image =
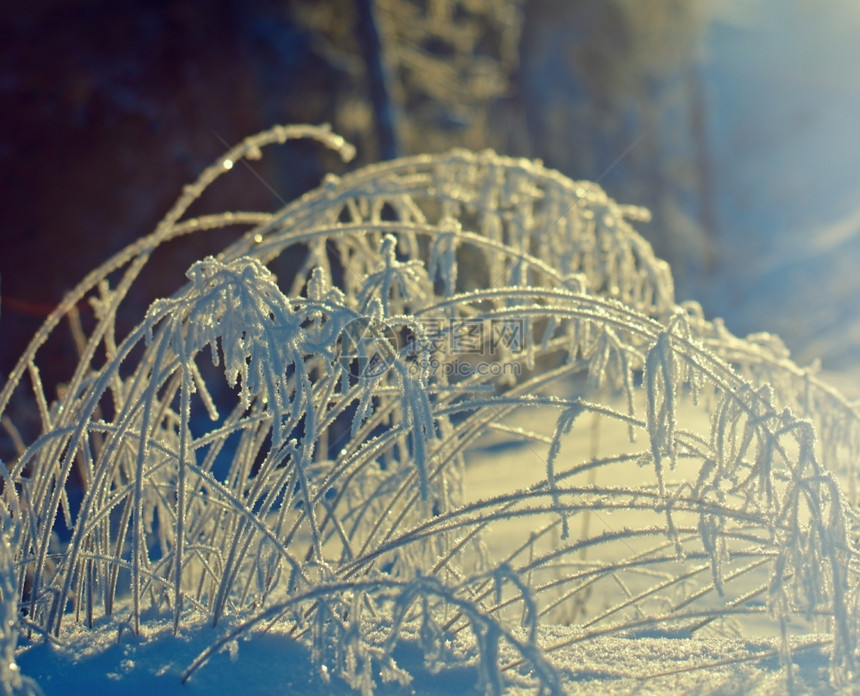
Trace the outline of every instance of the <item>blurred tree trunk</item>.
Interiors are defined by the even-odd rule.
[[[378,140],[379,159],[384,160],[394,159],[400,155],[396,110],[391,91],[391,77],[385,54],[385,50],[376,15],[376,0],[357,0],[356,7],[358,13],[357,24],[357,38],[361,48],[365,64],[368,83],[369,97],[373,112],[373,119]]]

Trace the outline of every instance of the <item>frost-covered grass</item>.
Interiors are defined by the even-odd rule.
[[[536,162],[462,151],[397,160],[336,177],[274,214],[244,212],[185,219],[186,210],[214,179],[270,143],[308,135],[349,155],[348,145],[322,127],[280,127],[244,141],[203,173],[152,233],[90,274],[46,321],[0,393],[3,424],[18,453],[2,472],[7,525],[19,535],[7,611],[20,605],[19,642],[27,657],[77,655],[108,633],[141,647],[156,633],[165,651],[176,651],[158,677],[198,685],[234,641],[285,641],[292,659],[311,661],[307,679],[328,678],[366,693],[422,687],[425,672],[460,676],[487,694],[515,687],[557,694],[589,679],[570,662],[624,645],[624,656],[661,644],[669,657],[677,640],[689,656],[720,640],[713,668],[764,669],[780,688],[805,689],[804,654],[823,660],[834,688],[856,680],[858,607],[855,463],[860,446],[859,409],[790,358],[774,336],[733,337],[694,304],[676,305],[670,271],[629,224],[647,213],[618,205],[593,183],[571,181]],[[220,254],[197,261],[172,296],[155,300],[133,329],[118,331],[125,300],[154,249],[181,235],[233,224],[249,228]],[[79,367],[54,396],[42,387],[39,350],[67,321],[78,339]],[[617,671],[593,667],[605,679],[669,679],[672,665],[652,671],[633,658]],[[498,452],[494,489],[466,489],[488,452]],[[299,270],[279,283],[267,266],[289,257]],[[17,415],[28,400],[39,419],[35,429]],[[138,656],[112,673],[133,682]],[[736,635],[760,640],[740,659]],[[96,661],[115,659],[119,649],[103,649]]]

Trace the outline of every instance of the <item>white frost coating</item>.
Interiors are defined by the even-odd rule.
[[[16,660],[16,646],[18,642],[20,629],[18,575],[15,550],[20,538],[20,524],[19,503],[13,489],[8,487],[9,473],[4,464],[0,460],[0,475],[3,481],[3,498],[0,502],[0,688],[5,696],[41,696],[42,692],[38,685],[30,678],[22,674]]]
[[[23,502],[7,514],[18,533],[12,594],[37,630],[57,637],[70,622],[94,627],[101,616],[123,612],[136,632],[157,612],[169,612],[176,633],[201,614],[216,624],[229,614],[237,628],[187,667],[190,679],[221,646],[276,619],[308,647],[320,671],[370,694],[381,674],[405,684],[411,678],[392,658],[399,642],[417,642],[430,666],[442,667],[463,646],[475,651],[482,690],[499,694],[521,671],[536,689],[560,693],[554,654],[610,638],[758,633],[779,641],[783,675],[788,683],[797,636],[817,632],[830,649],[831,682],[846,686],[858,678],[857,510],[853,482],[860,418],[856,408],[791,361],[775,338],[759,335],[739,340],[691,304],[676,308],[668,268],[629,224],[630,213],[593,184],[571,181],[533,161],[457,151],[386,162],[335,178],[275,214],[239,213],[182,221],[187,205],[225,170],[223,157],[188,190],[155,232],[89,275],[41,329],[0,395],[0,416],[19,446],[2,489]],[[221,254],[195,262],[172,296],[154,301],[138,325],[121,336],[115,319],[154,247],[176,235],[241,223],[251,228]],[[77,328],[82,350],[78,368],[56,395],[41,382],[39,349],[65,318]],[[345,144],[325,129],[279,128],[247,140],[224,157],[259,157],[261,147],[305,132],[350,154]],[[286,254],[300,258],[298,272],[280,283],[266,265]],[[565,643],[540,637],[559,622],[577,627]],[[466,486],[490,466],[491,485],[474,496]],[[21,402],[32,402],[38,432],[19,417]],[[58,550],[53,530],[61,516],[71,532]],[[77,309],[89,306],[94,313],[81,322]]]

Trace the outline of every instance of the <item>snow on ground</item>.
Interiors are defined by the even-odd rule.
[[[81,629],[63,634],[65,646],[33,645],[19,656],[20,669],[39,683],[46,696],[136,695],[191,696],[195,694],[318,695],[349,693],[347,686],[335,679],[327,681],[312,665],[309,651],[277,628],[229,643],[183,684],[180,677],[201,651],[228,631],[229,625],[213,628],[206,624],[184,629],[179,637],[173,637],[170,616],[157,620],[150,619],[142,636],[134,636],[120,621],[103,621],[91,631]],[[576,643],[552,652],[551,660],[561,671],[566,694],[783,694],[786,689],[784,673],[780,670],[776,642],[764,640],[639,637],[635,639],[605,638]],[[423,668],[419,651],[406,644],[395,653],[398,664],[416,676],[412,688],[416,694],[429,696],[474,693],[479,676],[475,666],[458,664],[436,675]],[[799,694],[829,694],[827,646],[814,636],[806,637],[795,657],[795,685]],[[575,641],[577,634],[574,628],[558,626],[541,629],[541,642],[550,645]],[[528,679],[516,674],[506,694],[534,693]],[[412,693],[395,683],[379,687],[377,694],[388,695]]]

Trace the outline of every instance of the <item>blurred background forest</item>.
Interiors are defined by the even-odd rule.
[[[792,0],[257,0],[217,2],[129,0],[38,0],[6,7],[0,25],[0,143],[2,219],[0,226],[0,379],[8,372],[31,336],[62,295],[104,259],[153,229],[186,183],[239,139],[277,123],[328,123],[358,148],[358,158],[346,166],[314,144],[290,144],[219,181],[195,210],[275,210],[321,181],[322,175],[397,156],[465,147],[536,158],[576,179],[597,180],[617,201],[651,208],[653,219],[636,227],[672,265],[679,300],[696,299],[737,333],[768,330],[780,333],[801,363],[820,355],[829,369],[852,367],[860,350],[860,148],[856,125],[860,111],[860,7],[852,0],[817,3]],[[221,248],[225,238],[194,236],[161,255],[147,285],[152,295],[174,292],[176,278],[196,258]],[[56,355],[56,366],[76,361],[71,340],[68,353]],[[139,320],[150,297],[140,297]]]

